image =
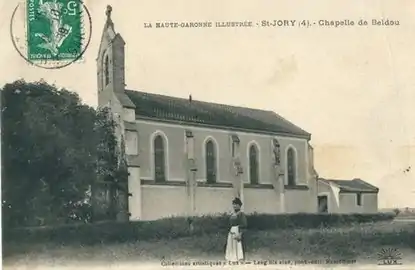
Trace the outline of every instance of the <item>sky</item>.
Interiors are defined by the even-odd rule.
[[[105,10],[107,3],[113,6],[112,18],[116,29],[126,41],[126,88],[186,98],[190,95],[197,100],[270,110],[274,111],[312,134],[311,143],[315,150],[315,167],[321,177],[340,179],[360,178],[380,188],[379,207],[415,207],[415,66],[415,1],[407,0],[386,1],[374,0],[316,0],[312,1],[294,0],[267,1],[263,0],[213,0],[209,1],[191,0],[122,0],[84,0],[91,15],[92,25],[91,41],[82,61],[61,69],[49,70],[31,66],[17,53],[10,39],[10,20],[13,10],[20,1],[0,1],[0,85],[22,78],[29,81],[45,80],[78,93],[84,102],[92,106],[97,106],[96,56],[105,19]],[[144,28],[144,23],[166,22],[247,21],[275,20],[317,21],[312,27],[244,28],[180,28],[176,29]],[[318,27],[318,20],[353,20],[356,25],[344,27]],[[399,22],[400,26],[372,26],[372,19],[387,19]],[[368,20],[368,26],[356,26],[359,19]],[[14,19],[23,24],[23,16]]]

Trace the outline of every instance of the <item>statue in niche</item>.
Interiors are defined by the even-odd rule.
[[[274,165],[275,165],[279,166],[280,164],[280,145],[277,139],[273,139],[273,149],[274,161]]]

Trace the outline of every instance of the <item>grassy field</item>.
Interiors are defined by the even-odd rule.
[[[411,219],[415,220],[415,212],[412,212],[408,213],[401,213],[395,217],[397,218],[395,219]]]
[[[247,241],[248,245],[247,256],[249,260],[260,259],[290,259],[294,258],[309,259],[341,259],[376,260],[377,254],[383,248],[393,247],[415,255],[415,222],[404,222],[392,221],[331,228],[307,229],[288,229],[257,231],[252,231],[247,234]],[[144,262],[158,261],[162,258],[169,260],[205,259],[222,260],[226,235],[222,233],[215,233],[189,237],[185,237],[167,241],[160,240],[156,241],[137,241],[124,243],[100,244],[90,246],[78,245],[35,244],[29,245],[7,245],[8,252],[3,258],[3,264],[8,265],[23,264],[39,262],[51,262],[68,263],[75,261],[117,262],[136,261]]]

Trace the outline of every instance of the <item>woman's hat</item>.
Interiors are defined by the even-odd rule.
[[[238,206],[242,206],[242,201],[238,198],[234,198],[236,199],[233,199],[232,203],[235,204],[240,205]]]

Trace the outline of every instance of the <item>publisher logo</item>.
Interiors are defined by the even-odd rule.
[[[402,255],[397,248],[382,248],[382,249],[378,254],[378,265],[399,265],[403,264],[399,261],[402,259],[401,256]]]

